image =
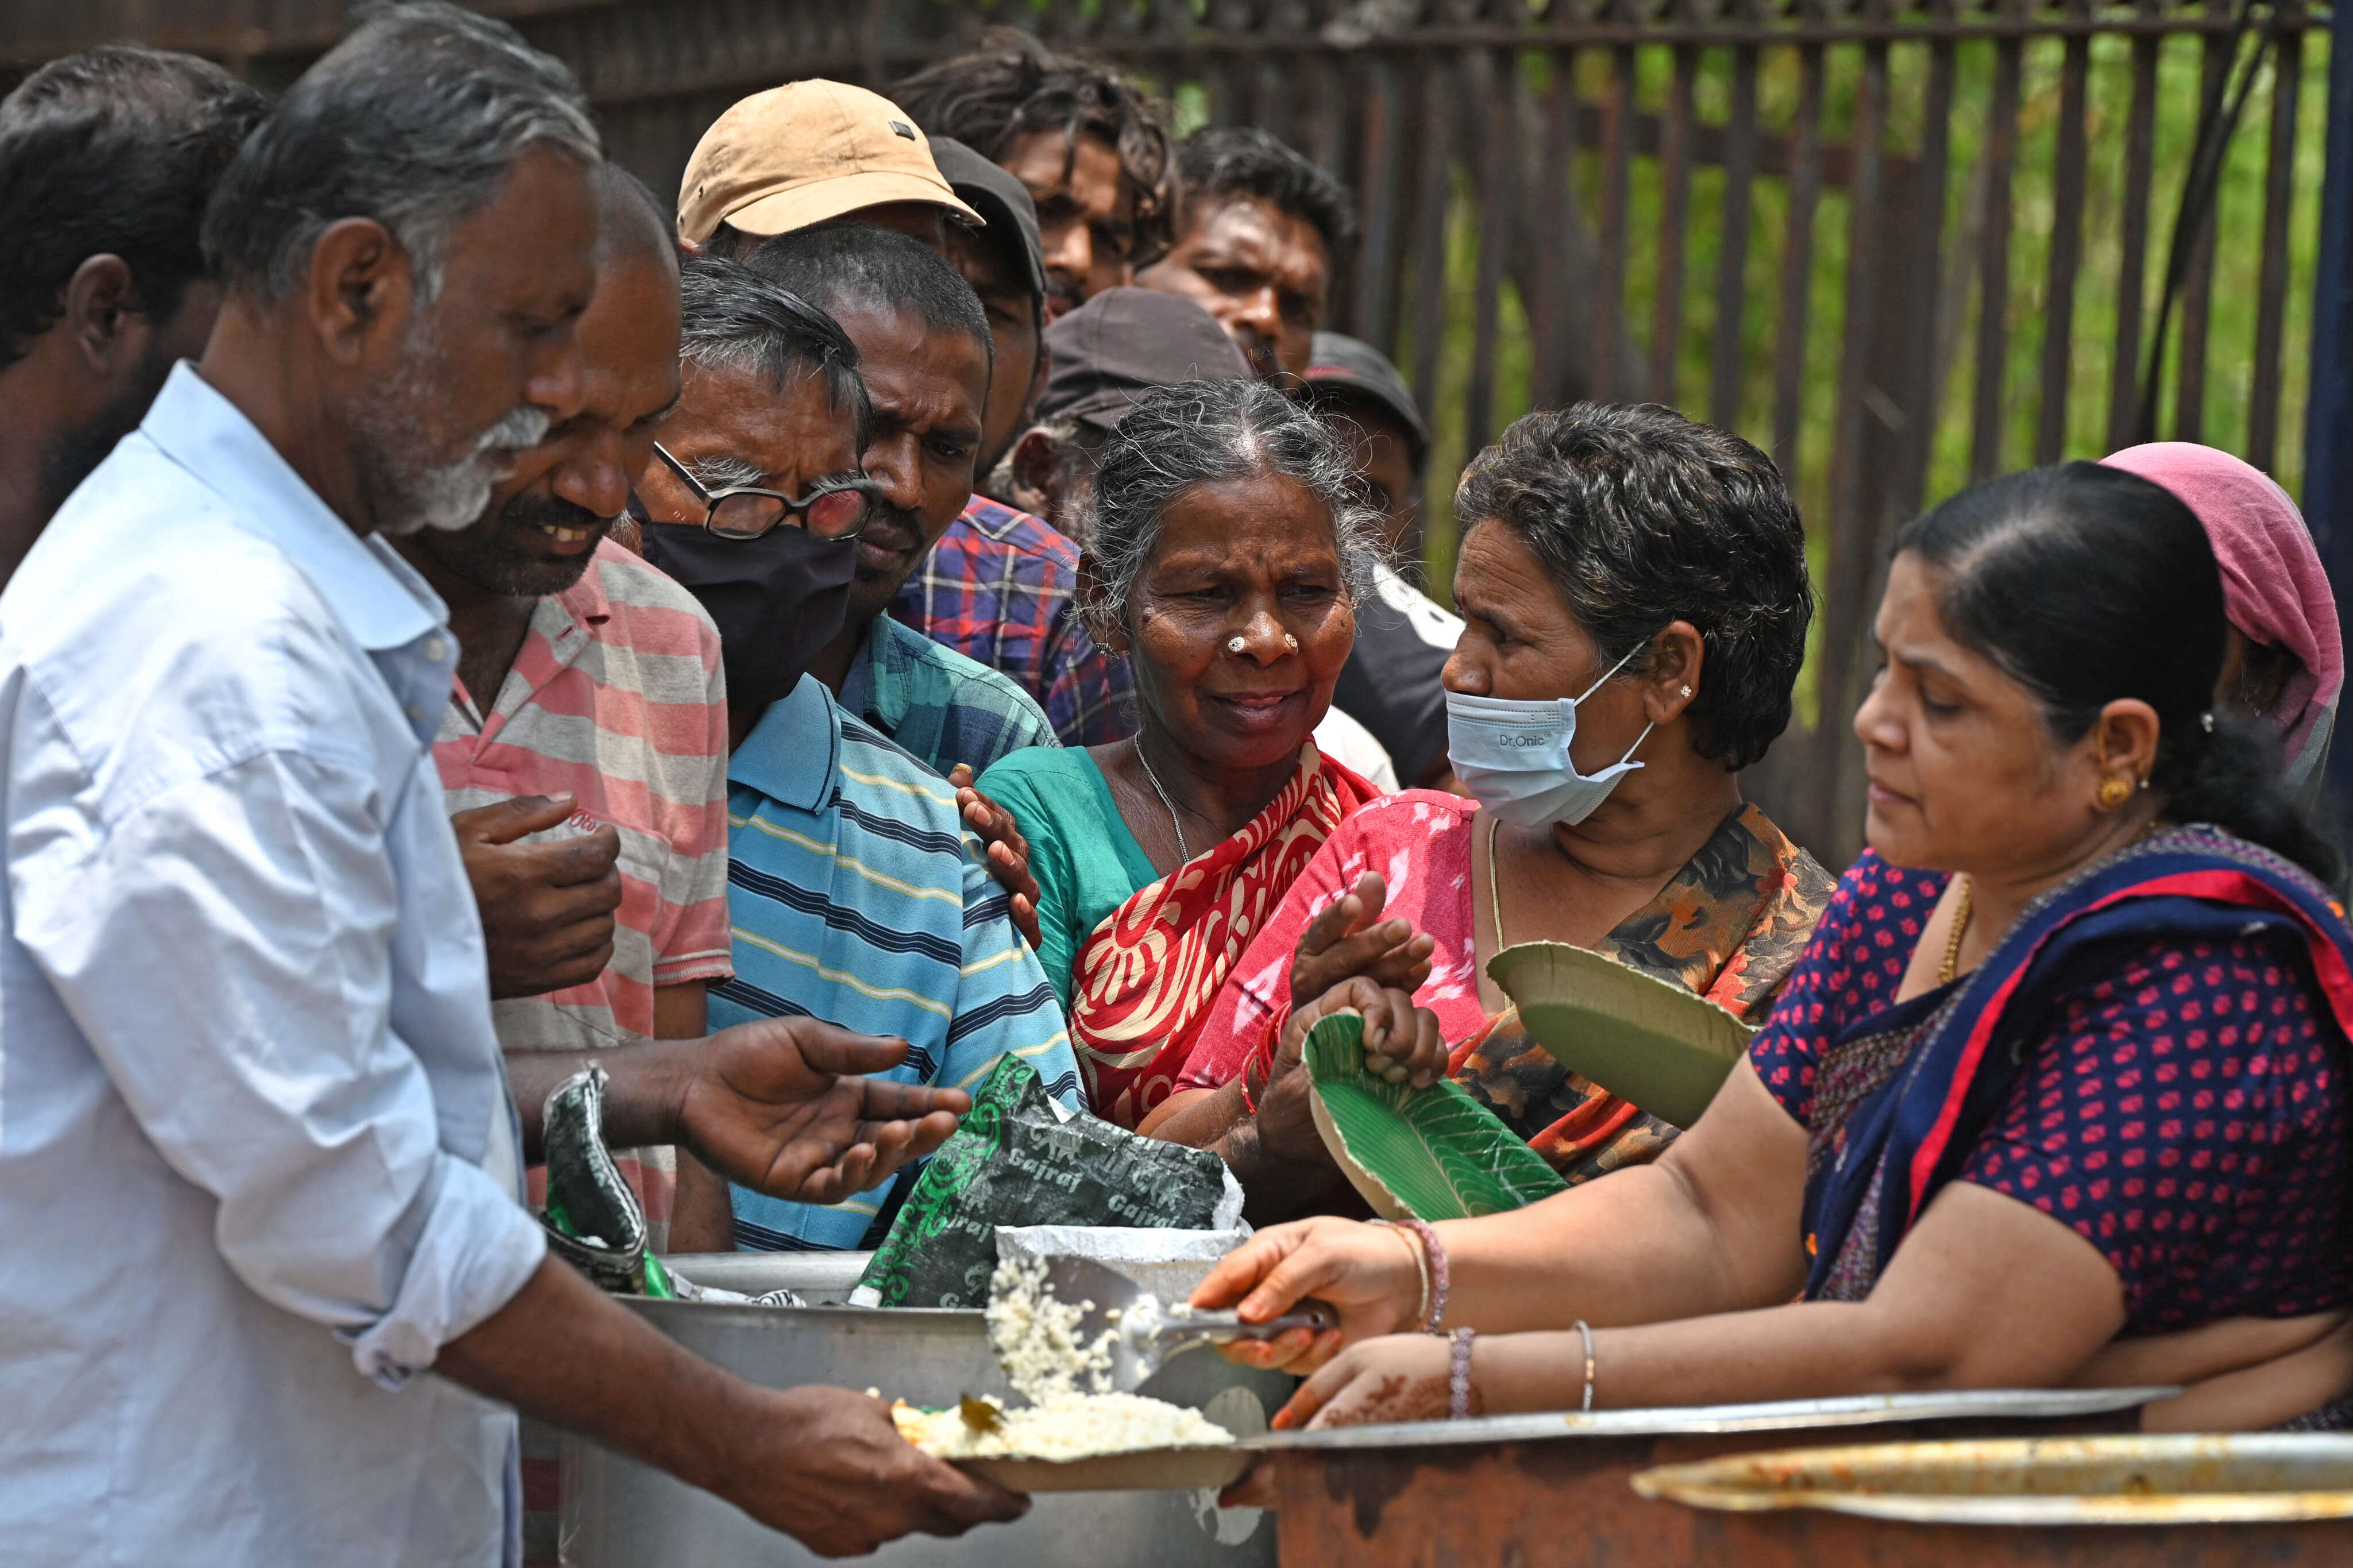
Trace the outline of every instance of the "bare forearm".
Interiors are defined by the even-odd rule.
[[[1765,1281],[1743,1281],[1727,1263],[1728,1247],[1718,1227],[1670,1168],[1654,1165],[1625,1169],[1511,1213],[1442,1224],[1437,1228],[1450,1262],[1451,1291],[1446,1322],[1496,1332],[1557,1328],[1580,1318],[1596,1324],[1625,1325],[1735,1311],[1789,1299],[1802,1285],[1801,1256],[1791,1237],[1788,1269]]]
[[[1365,1212],[1355,1206],[1353,1188],[1328,1156],[1320,1160],[1291,1159],[1268,1150],[1261,1137],[1258,1123],[1252,1119],[1234,1127],[1209,1146],[1225,1161],[1244,1191],[1244,1216],[1256,1227],[1318,1214]]]
[[[525,1161],[541,1161],[543,1110],[548,1096],[568,1078],[592,1065],[603,1065],[608,1075],[604,1110],[605,1139],[609,1147],[628,1148],[681,1142],[680,1115],[693,1054],[702,1046],[702,1040],[644,1041],[619,1049],[592,1052],[509,1051],[504,1055],[508,1081],[522,1123]]]
[[[2082,1336],[1976,1331],[1883,1301],[1813,1301],[1594,1332],[1596,1407],[1641,1408],[1967,1388],[2054,1386],[2068,1383],[2090,1352]],[[1478,1342],[1476,1376],[1489,1412],[1576,1408],[1583,1396],[1584,1353],[1581,1337],[1573,1331],[1507,1335]]]
[[[693,1356],[589,1284],[569,1267],[551,1256],[519,1293],[491,1317],[443,1348],[435,1370],[480,1393],[646,1462],[707,1489],[725,1491],[729,1461],[725,1444],[712,1441],[712,1435],[753,1431],[763,1419],[761,1391]]]
[[[1188,1089],[1177,1091],[1145,1118],[1138,1130],[1146,1136],[1195,1148],[1210,1148],[1250,1115],[1238,1079],[1213,1089]]]

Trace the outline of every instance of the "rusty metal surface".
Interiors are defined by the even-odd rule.
[[[2353,1521],[2084,1527],[1913,1524],[1810,1510],[1733,1513],[1644,1500],[1630,1488],[1631,1476],[1656,1464],[1683,1464],[1735,1453],[1746,1445],[1736,1435],[1692,1435],[1451,1447],[1282,1452],[1271,1456],[1282,1568],[2338,1568],[2353,1560]],[[1950,1426],[1913,1427],[1916,1436],[1995,1435]]]
[[[1991,1390],[1856,1395],[1736,1405],[1584,1412],[1526,1413],[1465,1419],[1345,1426],[1265,1434],[1249,1440],[1251,1447],[1271,1450],[1400,1449],[1521,1443],[1559,1438],[1606,1438],[1773,1432],[1960,1420],[2028,1423],[2098,1418],[2129,1412],[2181,1392],[2172,1386],[2075,1390]]]
[[[1866,1445],[1751,1454],[1646,1471],[1631,1481],[1637,1494],[1697,1507],[1740,1511],[1811,1508],[1888,1520],[1986,1525],[2124,1525],[2353,1519],[2353,1437],[2330,1433],[2147,1436]]]

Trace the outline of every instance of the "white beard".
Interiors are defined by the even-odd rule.
[[[368,463],[378,491],[375,508],[380,531],[398,537],[430,528],[450,532],[470,527],[482,516],[496,484],[512,471],[516,454],[540,442],[552,422],[546,409],[520,403],[477,436],[463,457],[444,464],[429,463],[414,455],[430,445],[420,412],[438,398],[442,358],[425,321],[412,333],[408,361],[354,422],[354,432],[371,447]]]

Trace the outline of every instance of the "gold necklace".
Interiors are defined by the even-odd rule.
[[[1950,983],[1955,977],[1961,946],[1970,923],[1973,912],[1971,881],[1965,874],[1959,878],[1959,888],[1956,902],[1954,919],[1938,974],[1938,985]]]

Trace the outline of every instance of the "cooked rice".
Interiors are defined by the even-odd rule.
[[[1119,1331],[1115,1326],[1086,1344],[1079,1342],[1079,1322],[1092,1303],[1068,1304],[1054,1300],[1043,1289],[1045,1263],[1008,1258],[998,1264],[987,1312],[991,1339],[1016,1388],[1031,1405],[1008,1410],[992,1395],[983,1400],[1000,1413],[994,1431],[967,1425],[960,1406],[931,1413],[898,1403],[892,1412],[901,1435],[927,1452],[943,1458],[1020,1457],[1061,1459],[1153,1448],[1231,1444],[1232,1435],[1195,1411],[1144,1396],[1110,1391],[1110,1346]],[[1078,1388],[1082,1378],[1092,1392]]]

